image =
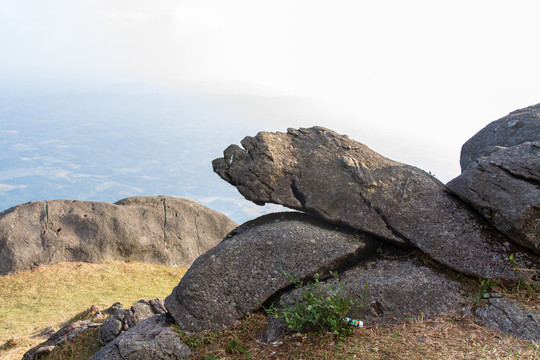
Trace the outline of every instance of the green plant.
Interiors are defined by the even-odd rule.
[[[301,292],[301,296],[291,304],[281,301],[278,308],[275,304],[265,311],[270,315],[283,319],[290,329],[309,332],[318,332],[327,331],[339,335],[345,335],[352,332],[352,328],[348,326],[344,318],[351,309],[357,305],[357,299],[350,296],[346,288],[341,284],[337,286],[331,285],[326,287],[321,283],[319,274],[314,274],[314,280],[304,286],[303,282],[299,280],[293,275],[284,272],[284,275],[290,279]],[[330,273],[334,278],[338,278],[336,273]]]
[[[174,324],[172,326],[178,336],[182,342],[191,348],[202,348],[211,344],[212,344],[216,337],[216,333],[212,331],[205,331],[198,333],[194,333],[192,334],[184,332],[178,325]]]
[[[237,339],[233,339],[226,344],[225,348],[225,352],[228,354],[239,354],[247,352],[247,348],[241,340]]]
[[[513,268],[513,270],[517,271],[519,269],[519,265],[514,256],[514,253],[512,253],[509,255],[509,259],[508,259],[510,264]]]
[[[218,357],[213,355],[205,355],[201,358],[204,360],[218,360]]]

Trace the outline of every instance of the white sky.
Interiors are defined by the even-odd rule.
[[[342,131],[369,144],[361,135],[363,126],[369,126],[388,138],[387,150],[393,147],[396,154],[405,146],[420,144],[423,152],[438,158],[450,158],[455,173],[461,144],[488,123],[514,110],[540,102],[540,1],[457,0],[451,1],[387,0],[370,1],[352,0],[270,0],[0,0],[0,86],[5,90],[48,86],[129,83],[146,83],[162,86],[170,90],[276,95],[309,96],[324,99],[357,116],[357,123],[349,118],[322,125]]]

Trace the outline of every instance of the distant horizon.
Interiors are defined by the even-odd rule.
[[[377,126],[359,121],[351,128],[351,118],[331,106],[308,97],[268,97],[248,95],[214,94],[127,94],[92,93],[82,94],[0,96],[0,142],[3,148],[0,175],[0,211],[31,201],[60,199],[114,202],[130,196],[155,196],[159,195],[185,197],[221,212],[240,223],[281,207],[260,207],[244,199],[233,186],[229,185],[211,171],[211,160],[221,156],[224,149],[231,144],[238,144],[246,136],[253,136],[260,131],[285,131],[289,128],[323,126],[363,143],[386,157],[415,166],[434,175],[444,183],[459,175],[459,148],[450,152],[444,147],[440,147],[431,139],[403,139],[396,133],[377,133]]]
[[[135,194],[194,195],[242,219],[262,213],[260,209],[249,203],[211,172],[211,160],[220,155],[225,147],[262,131],[284,131],[288,128],[323,126],[362,143],[386,157],[423,169],[444,183],[459,175],[460,146],[485,126],[513,111],[540,103],[540,49],[538,43],[540,3],[536,0],[504,1],[483,0],[442,3],[425,0],[375,2],[304,0],[287,1],[213,0],[97,1],[59,0],[55,2],[0,0],[0,79],[0,145],[0,208],[18,199],[25,201],[32,194],[47,197],[65,196],[108,199],[115,194]],[[113,157],[108,155],[99,146],[115,146]],[[236,203],[234,211],[223,198]]]

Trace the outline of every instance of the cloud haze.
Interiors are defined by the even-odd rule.
[[[461,144],[488,123],[516,109],[538,103],[540,98],[540,49],[538,45],[540,3],[536,1],[464,1],[442,2],[428,1],[284,0],[262,1],[242,0],[154,1],[132,0],[5,0],[0,3],[0,41],[3,51],[0,61],[1,91],[6,92],[36,88],[55,90],[98,87],[107,88],[114,84],[146,83],[173,91],[284,96],[310,96],[327,102],[352,115],[348,117],[335,116],[320,124],[344,132],[362,141],[366,127],[378,134],[387,149],[393,148],[398,155],[403,147],[416,147],[438,159],[452,159],[456,169]],[[280,127],[296,126],[290,122]]]

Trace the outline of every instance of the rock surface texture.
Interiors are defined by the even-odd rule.
[[[534,341],[540,341],[540,312],[532,310],[528,311],[520,307],[510,300],[499,296],[488,297],[487,302],[484,306],[477,308],[475,312],[485,324],[492,328],[515,336]]]
[[[157,298],[150,300],[142,299],[133,304],[130,309],[124,309],[118,302],[111,308],[114,308],[111,315],[104,321],[100,329],[98,336],[100,343],[104,345],[115,339],[118,335],[139,323],[153,316],[166,313],[166,310],[164,306],[163,299]]]
[[[242,225],[218,245],[197,259],[171,294],[165,300],[165,306],[178,325],[186,331],[196,331],[233,325],[249,313],[261,308],[262,304],[272,297],[292,286],[291,279],[287,278],[284,273],[294,274],[298,279],[310,278],[316,273],[325,273],[347,267],[374,252],[379,243],[368,236],[357,236],[348,228],[338,227],[304,214],[291,212],[268,215]]]
[[[287,133],[272,133],[262,132],[254,137],[246,137],[242,142],[243,149],[235,145],[229,146],[224,152],[224,157],[213,161],[214,171],[237,188],[244,197],[258,204],[275,203],[306,212],[333,223],[342,224],[380,237],[395,244],[406,247],[416,247],[437,261],[461,273],[511,283],[525,276],[515,270],[509,259],[511,253],[518,267],[537,270],[539,259],[510,241],[448,191],[444,184],[420,169],[387,159],[361,144],[325,128],[315,127],[307,129],[289,129]]]
[[[166,314],[155,316],[147,319],[123,333],[105,346],[92,357],[91,360],[146,360],[150,359],[155,360],[178,360],[187,359],[190,354],[189,348],[181,342],[171,325],[171,320]]]
[[[463,200],[472,206],[495,227],[509,238],[540,255],[540,141],[535,141],[504,148],[499,148],[488,155],[480,157],[472,161],[462,174],[448,183],[448,188]],[[540,119],[536,120],[540,123]]]
[[[38,201],[16,206],[0,214],[0,275],[10,274],[43,265],[66,261],[81,261],[95,263],[116,259],[187,266],[200,255],[219,242],[237,224],[221,214],[189,200],[161,196],[159,197],[138,197],[125,199],[114,204],[94,202],[59,200],[51,201]]]
[[[523,109],[517,110],[504,117],[489,124],[481,130],[465,143],[462,147],[460,159],[461,170],[464,171],[472,162],[481,157],[488,155],[500,147],[509,147],[526,142],[531,142],[540,140],[540,103]]]
[[[461,315],[464,304],[472,299],[460,283],[437,271],[422,264],[416,258],[386,259],[380,257],[370,259],[343,273],[338,280],[328,281],[327,286],[342,284],[352,295],[358,299],[358,304],[365,302],[365,306],[349,314],[352,318],[360,319],[369,324],[386,324],[410,317],[427,319],[439,315]]]

